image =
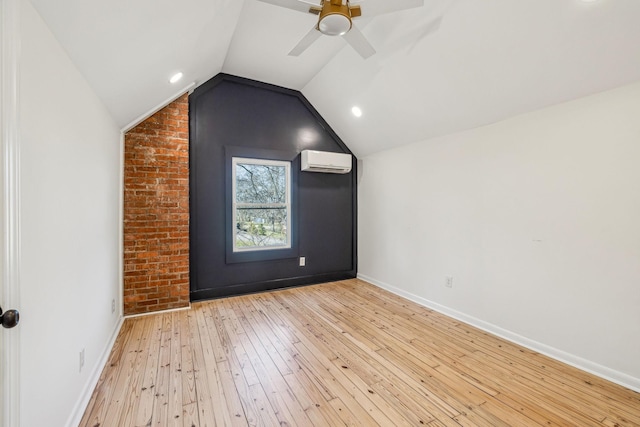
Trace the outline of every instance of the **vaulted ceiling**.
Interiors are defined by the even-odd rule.
[[[112,0],[99,2],[82,0],[30,0],[120,126],[125,126],[193,83],[200,85],[220,71],[302,91],[350,148],[359,156],[495,122],[509,117],[640,80],[640,0],[425,0],[425,7],[354,21],[378,52],[365,61],[342,38],[323,36],[298,58],[286,55],[316,22],[316,17],[253,0]],[[179,70],[185,77],[174,85],[167,79]],[[355,104],[364,112],[358,119],[350,111]],[[365,10],[367,1],[381,0],[359,0]]]

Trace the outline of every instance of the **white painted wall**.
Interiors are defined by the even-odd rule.
[[[359,189],[359,276],[572,363],[640,390],[640,119],[640,82],[473,130],[364,157]],[[454,277],[453,288],[443,286],[446,274]]]
[[[20,9],[20,39],[21,45],[19,82],[21,157],[21,288],[21,423],[22,427],[68,425],[84,398],[93,373],[101,368],[101,359],[119,322],[120,310],[111,311],[112,298],[120,308],[119,285],[119,192],[120,132],[112,119],[29,2],[23,0]],[[85,367],[79,373],[79,352],[85,348]]]

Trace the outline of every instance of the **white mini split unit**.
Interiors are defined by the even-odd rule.
[[[352,167],[352,158],[351,154],[328,152],[309,150],[303,150],[301,154],[301,170],[308,172],[334,173],[341,174],[345,174],[350,172]]]

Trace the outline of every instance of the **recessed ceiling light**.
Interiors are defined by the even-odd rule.
[[[183,73],[181,72],[179,72],[175,74],[169,79],[170,83],[175,83],[179,81],[183,76]]]
[[[359,117],[363,116],[362,115],[362,111],[359,107],[355,106],[351,108],[351,110],[354,116]]]

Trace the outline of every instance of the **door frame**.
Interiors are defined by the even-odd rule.
[[[0,197],[0,216],[2,223],[0,258],[1,273],[0,278],[0,302],[5,310],[10,308],[19,309],[19,293],[20,251],[20,144],[19,111],[19,20],[20,0],[1,0],[0,5],[0,148]],[[0,425],[9,426],[20,426],[20,368],[19,363],[20,341],[20,327],[12,329],[0,331],[0,373],[2,397],[0,401]]]

